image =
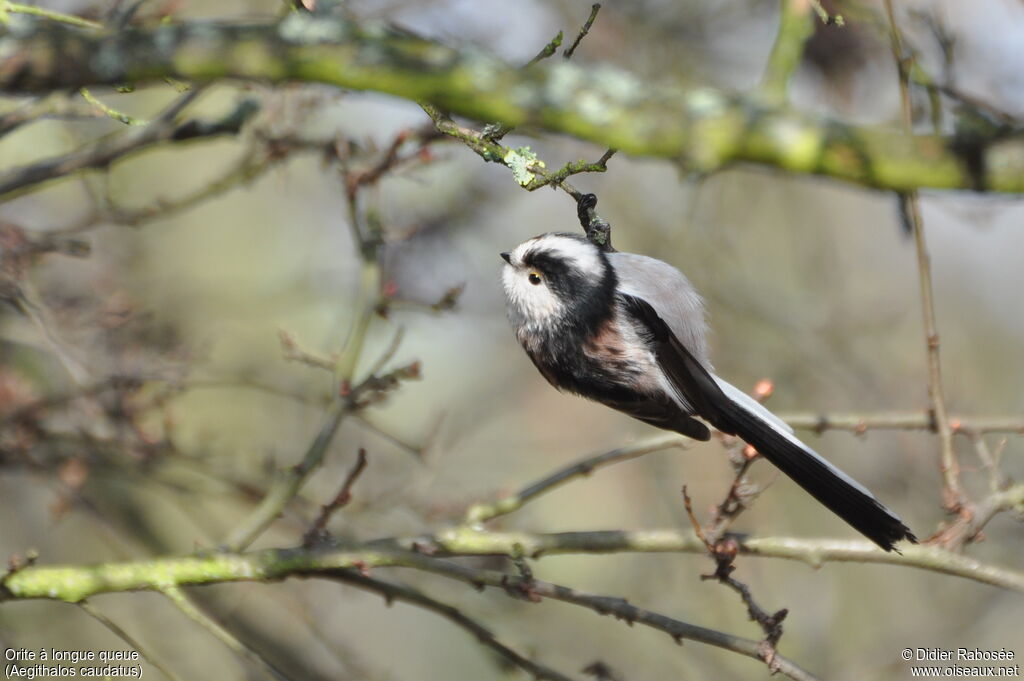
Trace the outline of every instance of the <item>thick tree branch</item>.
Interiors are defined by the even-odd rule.
[[[744,537],[731,535],[736,541],[741,555],[781,558],[800,561],[816,568],[830,562],[880,563],[910,567],[951,575],[1024,593],[1024,572],[989,564],[933,545],[907,545],[900,553],[883,551],[869,542],[856,540],[810,539],[783,537]],[[513,555],[517,552],[531,556],[576,553],[612,553],[625,552],[658,553],[665,552],[706,553],[706,545],[693,533],[674,530],[562,532],[552,534],[519,532],[480,532],[465,528],[453,528],[432,538],[421,538],[411,541],[424,550],[439,549],[457,555]],[[1020,501],[1010,491],[999,499],[1009,504]]]
[[[75,602],[96,594],[136,590],[179,593],[182,586],[234,581],[269,581],[295,576],[336,578],[339,569],[352,568],[366,570],[376,567],[404,567],[432,573],[481,587],[497,587],[518,598],[550,598],[574,604],[633,623],[639,623],[666,632],[676,640],[689,639],[729,650],[757,659],[764,659],[761,643],[682,621],[632,605],[623,599],[591,594],[537,580],[532,577],[476,568],[409,551],[382,546],[378,548],[362,546],[349,549],[329,550],[284,549],[247,553],[213,553],[208,555],[167,558],[129,563],[115,563],[85,567],[63,566],[31,566],[9,573],[0,585],[0,602],[14,598],[41,598]],[[816,678],[783,656],[775,656],[776,669],[792,679],[810,681]]]
[[[633,154],[678,159],[696,170],[709,171],[737,161],[754,162],[801,173],[825,175],[871,187],[903,191],[918,188],[969,189],[1024,193],[1024,144],[1011,138],[973,140],[969,151],[956,137],[912,136],[887,128],[853,126],[706,89],[686,90],[666,84],[649,84],[629,74],[606,67],[583,67],[559,59],[523,70],[475,50],[454,48],[378,27],[366,27],[344,20],[294,13],[279,24],[228,24],[188,23],[102,34],[55,26],[42,26],[24,18],[0,35],[0,92],[39,93],[81,86],[153,81],[165,76],[203,82],[229,78],[321,82],[358,90],[373,90],[413,100],[428,101],[451,113],[512,126],[528,125],[565,133]]]
[[[183,586],[241,581],[276,581],[290,576],[353,567],[420,566],[426,556],[404,550],[396,550],[390,541],[342,549],[276,549],[243,553],[216,552],[187,556],[173,556],[141,561],[83,566],[71,565],[30,565],[12,570],[0,580],[0,601],[38,598],[76,602],[97,594],[141,590],[164,590],[168,585]],[[561,533],[479,532],[459,527],[432,537],[422,537],[402,542],[437,555],[511,555],[600,554],[626,552],[649,553],[705,553],[706,547],[693,533],[674,530],[565,532]],[[817,568],[829,562],[880,563],[912,567],[964,578],[1024,593],[1024,573],[990,564],[934,546],[920,545],[906,546],[903,553],[884,552],[868,542],[856,540],[804,539],[785,537],[737,537],[739,554],[797,560]]]

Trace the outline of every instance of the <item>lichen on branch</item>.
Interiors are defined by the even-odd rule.
[[[671,84],[650,83],[618,69],[553,60],[540,62],[523,70],[475,48],[455,48],[377,25],[295,12],[279,23],[235,24],[193,22],[108,33],[93,32],[16,17],[0,35],[0,93],[39,93],[86,86],[149,82],[168,77],[204,82],[233,78],[274,82],[297,81],[327,83],[349,89],[374,91],[433,104],[450,113],[484,121],[564,133],[635,155],[675,159],[693,170],[708,172],[734,162],[751,162],[805,174],[825,175],[871,187],[901,191],[919,188],[966,189],[1024,193],[1024,146],[1014,138],[972,139],[969,146],[955,136],[909,135],[898,129],[853,125],[801,113],[762,100],[708,89],[685,89]]]

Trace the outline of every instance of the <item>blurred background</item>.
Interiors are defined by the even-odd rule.
[[[215,119],[247,97],[260,100],[261,112],[239,137],[153,149],[100,172],[65,180],[0,204],[3,246],[52,234],[88,243],[88,257],[55,253],[18,263],[35,314],[4,305],[0,326],[0,557],[36,549],[44,563],[86,563],[184,553],[217,546],[253,508],[276,468],[295,464],[322,423],[331,375],[282,356],[282,329],[313,353],[339,351],[356,313],[360,266],[345,195],[345,171],[373,166],[401,130],[420,129],[428,119],[412,102],[324,87],[223,83],[204,92],[190,113]],[[458,520],[469,504],[515,490],[580,457],[633,442],[656,431],[599,406],[553,391],[533,368],[506,326],[497,254],[542,231],[578,229],[574,202],[561,191],[522,192],[504,166],[486,163],[458,143],[439,142],[359,191],[359,207],[382,228],[384,278],[395,299],[386,318],[373,319],[360,366],[365,372],[402,327],[405,335],[389,367],[420,360],[423,380],[403,384],[386,402],[343,424],[324,466],[257,546],[293,546],[364,447],[370,462],[348,506],[327,527],[334,536],[361,539],[429,533]],[[670,163],[617,156],[604,174],[574,177],[576,187],[597,194],[619,249],[656,255],[683,270],[708,300],[713,360],[721,375],[744,389],[767,377],[777,386],[768,406],[782,414],[926,410],[926,367],[915,253],[893,196],[823,179],[741,166],[696,178]],[[898,654],[904,647],[1006,647],[1024,656],[1021,595],[936,573],[881,565],[829,564],[820,569],[782,560],[740,557],[736,572],[767,610],[790,609],[779,651],[828,679],[889,679],[909,676]],[[466,633],[431,614],[333,583],[293,580],[283,583],[226,585],[192,590],[218,618],[296,679],[490,679],[512,675]],[[1017,197],[924,193],[923,213],[932,262],[946,392],[954,416],[1024,413],[1024,206]],[[647,79],[741,91],[757,87],[778,26],[775,0],[607,1],[574,60],[618,65]],[[764,664],[693,642],[679,648],[664,635],[557,602],[524,603],[429,576],[378,571],[381,577],[406,580],[487,623],[504,642],[570,673],[600,658],[629,680],[767,678]],[[542,531],[689,527],[678,489],[685,483],[705,519],[733,477],[721,445],[713,442],[685,451],[667,450],[580,479],[496,523],[497,527]],[[898,2],[904,35],[933,75],[1009,117],[1024,117],[1024,4],[1016,0]],[[836,2],[846,27],[818,26],[790,88],[792,106],[862,124],[899,124],[899,94],[881,4]],[[735,593],[698,577],[713,567],[704,555],[623,555],[547,557],[533,565],[536,575],[746,637],[762,637]],[[386,20],[452,45],[484,47],[515,63],[528,61],[559,29],[573,37],[591,9],[584,0],[502,3],[420,0],[347,4],[357,18]],[[943,519],[937,437],[924,432],[802,433],[802,437],[896,509],[921,538],[933,533]],[[240,679],[262,675],[154,593],[99,596],[94,602],[187,678]],[[1,647],[123,648],[124,644],[72,605],[15,601],[0,607]],[[734,527],[754,535],[854,538],[853,531],[780,476]],[[0,138],[0,171],[57,155],[124,128],[107,117],[37,122]],[[254,176],[183,210],[160,209],[225,177],[264,139],[303,140]],[[146,13],[235,20],[276,16],[280,2],[147,2]],[[1024,525],[1004,513],[967,553],[1002,566],[1024,564]],[[504,143],[529,146],[553,168],[577,158],[598,159],[603,149],[557,136],[512,134]],[[178,95],[163,83],[127,93],[96,89],[105,104],[147,119]],[[1009,477],[1024,475],[1024,439],[991,435]],[[968,440],[956,439],[968,491],[983,493],[988,481]],[[50,2],[51,9],[101,17],[105,3]],[[29,425],[17,410],[54,397]],[[153,210],[132,226],[110,217]],[[752,477],[767,482],[775,474],[761,462]],[[947,129],[962,105],[947,101]],[[927,99],[914,101],[927,131]],[[105,389],[81,398],[82,386]]]

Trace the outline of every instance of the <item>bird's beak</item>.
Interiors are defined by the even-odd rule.
[[[506,263],[511,264],[510,253],[508,252],[501,252],[500,256]]]

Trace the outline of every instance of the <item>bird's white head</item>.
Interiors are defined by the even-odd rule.
[[[610,266],[601,251],[583,236],[561,233],[548,233],[523,242],[510,252],[500,254],[506,262],[502,272],[502,279],[510,321],[517,330],[537,331],[553,327],[576,311],[597,303],[595,295],[604,290],[611,274]]]

